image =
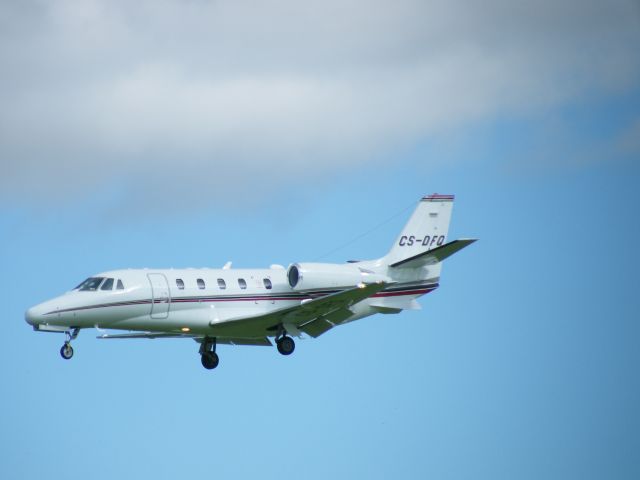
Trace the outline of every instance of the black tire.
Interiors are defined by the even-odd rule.
[[[219,359],[218,355],[214,352],[206,352],[201,355],[201,362],[203,367],[208,370],[215,369],[219,363]]]
[[[63,359],[68,360],[72,358],[74,353],[72,346],[68,343],[66,343],[61,347],[60,351],[60,355],[61,355]]]
[[[277,348],[280,354],[285,355],[289,355],[293,353],[295,349],[295,343],[292,338],[287,336],[283,336],[277,343]]]

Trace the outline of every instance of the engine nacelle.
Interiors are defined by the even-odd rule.
[[[388,281],[387,277],[375,273],[365,269],[360,268],[354,264],[347,264],[301,263],[297,263],[289,266],[287,273],[288,282],[291,287],[296,290],[330,289],[354,287],[362,283],[371,283],[381,281]]]

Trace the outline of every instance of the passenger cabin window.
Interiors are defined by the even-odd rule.
[[[241,289],[245,289],[247,288],[247,284],[245,280],[241,278],[239,280],[238,278],[238,283]]]
[[[176,279],[176,284],[179,289],[182,290],[184,289],[184,281],[181,279]]]
[[[114,279],[112,278],[107,278],[102,284],[100,288],[102,290],[112,290],[113,288],[114,283]]]
[[[79,285],[77,286],[75,290],[84,291],[96,291],[104,279],[104,277],[90,277]]]
[[[264,277],[263,282],[266,289],[272,289],[272,283],[270,279]]]
[[[117,280],[117,285],[116,289],[119,290],[124,290],[124,286],[122,280],[120,279]]]
[[[197,284],[199,289],[205,289],[205,283],[203,279],[197,279]]]
[[[224,279],[218,277],[217,282],[220,289],[226,289],[226,283]]]

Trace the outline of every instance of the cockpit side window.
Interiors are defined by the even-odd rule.
[[[124,286],[122,280],[120,279],[117,280],[117,285],[116,289],[120,290],[124,290]]]
[[[113,288],[114,283],[114,279],[112,278],[107,278],[102,284],[100,288],[102,290],[112,290]]]
[[[90,277],[79,285],[75,290],[82,291],[96,291],[104,279],[104,277]]]

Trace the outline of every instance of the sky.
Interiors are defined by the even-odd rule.
[[[640,477],[640,363],[637,283],[640,193],[640,5],[632,1],[450,2],[221,2],[164,0],[159,2],[0,1],[0,261],[7,344],[0,351],[0,478],[53,478],[168,478],[216,475],[228,478],[339,478],[634,479]],[[80,332],[71,362],[60,359],[61,335],[32,332],[23,319],[26,308],[66,291],[96,272],[127,267],[220,267],[230,260],[239,268],[308,261],[338,262],[379,257],[387,252],[420,196],[436,192],[457,195],[448,238],[473,237],[481,240],[446,261],[440,289],[420,299],[423,310],[375,316],[335,329],[317,339],[302,339],[291,357],[280,356],[274,348],[220,346],[220,367],[206,372],[192,340],[100,341],[92,330]]]

